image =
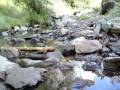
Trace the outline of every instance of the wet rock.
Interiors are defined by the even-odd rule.
[[[73,45],[70,43],[61,43],[57,45],[57,48],[61,51],[64,56],[66,56],[75,55],[75,49],[74,45]]]
[[[72,44],[75,45],[75,49],[76,53],[91,53],[96,51],[100,51],[98,50],[102,49],[102,44],[97,40],[88,40],[83,37],[79,37],[81,38],[77,38],[72,41]]]
[[[89,62],[86,63],[82,66],[83,70],[88,71],[95,71],[99,69],[100,69],[100,67],[97,63],[93,62],[91,62],[87,63]]]
[[[26,54],[25,58],[29,58],[35,60],[44,60],[48,58],[46,54],[39,54],[35,53],[31,53],[27,55]]]
[[[0,90],[13,90],[9,88],[4,84],[5,83],[0,82]]]
[[[7,70],[6,75],[7,73],[7,76],[5,82],[7,84],[8,84],[13,87],[17,89],[20,88],[22,88],[28,85],[29,86],[34,86],[40,81],[41,81],[40,69],[32,68],[34,67],[24,68],[17,67]]]
[[[17,48],[13,47],[1,47],[0,50],[0,54],[3,56],[8,58],[9,59],[18,58],[19,56],[19,50]]]
[[[2,56],[0,56],[0,79],[5,80],[6,76],[6,73],[7,69],[10,69],[14,67],[19,66],[15,63],[11,62],[6,58]]]
[[[47,75],[47,84],[49,88],[51,87],[55,89],[56,88],[57,90],[58,86],[59,85],[64,81],[65,77],[64,76],[60,70],[61,69],[55,69],[53,70],[48,72]],[[52,90],[53,90],[53,89],[52,88]]]
[[[58,65],[60,69],[60,70],[65,71],[66,70],[70,70],[74,68],[75,64],[74,62],[60,62],[62,63],[58,63],[60,64]]]
[[[76,78],[72,86],[72,88],[77,89],[83,90],[84,87],[94,85],[94,81],[81,79],[82,78]]]

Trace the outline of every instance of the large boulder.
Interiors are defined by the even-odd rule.
[[[72,41],[72,44],[75,45],[75,49],[76,53],[92,53],[96,51],[98,51],[102,49],[102,44],[97,40],[88,40],[83,37],[79,37],[81,38],[77,38]]]
[[[16,67],[17,67],[20,66],[15,63],[11,62],[6,58],[2,56],[0,56],[0,79],[5,80],[6,75],[6,71],[9,69]]]
[[[17,89],[20,88],[22,88],[28,85],[31,86],[35,86],[38,82],[42,80],[40,73],[41,73],[41,69],[37,69],[33,67],[26,68],[17,67],[7,70],[6,74],[7,74],[6,78],[5,83]]]
[[[3,56],[8,58],[9,59],[18,58],[19,56],[19,50],[17,48],[13,47],[1,47],[0,50],[0,54]]]

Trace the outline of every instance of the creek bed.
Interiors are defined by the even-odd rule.
[[[57,89],[53,89],[53,87],[47,86],[46,83],[43,83],[38,86],[38,87],[30,89],[29,87],[29,89],[27,88],[24,90],[120,90],[120,78],[119,76],[109,77],[102,75],[98,75],[94,73],[91,71],[84,71],[82,68],[83,62],[75,61],[76,64],[73,70],[68,71],[64,72],[64,74],[66,77],[66,79],[64,81]],[[86,82],[82,81],[78,81],[81,80],[86,80]]]

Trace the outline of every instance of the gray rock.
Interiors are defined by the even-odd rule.
[[[70,43],[59,43],[57,46],[57,48],[61,51],[64,56],[68,56],[76,54],[75,53],[75,46]]]
[[[109,57],[117,57],[119,56],[114,53],[109,53]]]
[[[45,61],[54,61],[58,62],[62,61],[66,61],[64,57],[60,51],[58,50],[57,50],[53,52],[48,52],[47,55],[48,59]]]
[[[16,63],[11,62],[6,58],[2,56],[0,56],[0,79],[5,80],[6,75],[5,74],[7,70],[18,66]]]
[[[79,37],[81,38],[77,38],[72,41],[72,44],[75,45],[75,49],[76,53],[91,53],[96,51],[100,51],[98,50],[102,49],[102,44],[97,40],[88,40],[83,37]]]
[[[120,53],[120,41],[119,41],[112,43],[113,44],[109,47],[113,50],[114,53]]]
[[[81,32],[80,30],[80,35],[83,36],[94,36],[94,32],[91,30],[82,30]]]
[[[88,71],[98,71],[96,70],[100,69],[100,67],[97,63],[93,62],[89,62],[91,63],[86,63],[82,66],[83,70]]]
[[[85,61],[89,63],[90,62],[94,62],[100,65],[102,60],[102,57],[95,54],[89,54],[91,55],[80,56],[79,60],[81,61]]]
[[[35,53],[31,53],[27,55],[26,54],[25,58],[29,58],[35,60],[44,60],[48,58],[46,54],[39,54]]]
[[[4,83],[0,82],[0,90],[13,90],[11,89],[6,86],[5,85]]]
[[[17,48],[13,47],[1,47],[0,50],[0,54],[3,56],[8,58],[9,59],[18,58],[19,56],[19,50]]]
[[[32,38],[30,41],[31,44],[33,45],[37,45],[39,43],[39,39],[37,38]]]
[[[26,68],[17,67],[7,70],[6,75],[7,73],[7,76],[5,82],[7,84],[8,84],[17,89],[20,88],[22,88],[28,85],[31,86],[35,86],[38,82],[42,80],[40,73],[40,69],[37,69],[32,67]]]
[[[65,77],[60,70],[61,69],[55,69],[53,70],[48,72],[47,75],[47,85],[50,89],[50,87],[55,88],[55,90],[57,89],[59,84],[60,84],[64,81]],[[52,90],[53,90],[53,89],[52,88]]]
[[[14,45],[18,45],[25,42],[25,39],[21,38],[13,38],[10,40],[10,44]]]
[[[111,27],[111,33],[120,34],[120,24],[118,23],[115,24],[114,22],[112,29]]]
[[[101,24],[99,23],[97,24],[96,25],[96,26],[94,30],[95,36],[95,37],[99,37],[100,35],[101,28]]]
[[[70,70],[74,68],[75,64],[74,62],[63,62],[59,63],[59,66],[60,70],[65,71],[66,70]]]
[[[17,63],[21,65],[21,66],[28,67],[32,66],[33,67],[37,64],[42,62],[44,61],[38,60],[34,60],[26,58],[22,58],[24,59],[19,59],[15,62]]]

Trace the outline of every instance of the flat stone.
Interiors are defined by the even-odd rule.
[[[13,87],[17,89],[20,88],[22,88],[28,85],[29,86],[35,86],[38,82],[42,80],[41,78],[40,71],[40,70],[33,67],[25,68],[16,67],[14,68],[7,70],[6,74],[7,72],[7,76],[5,82],[7,84],[8,84]]]
[[[92,53],[96,51],[100,51],[98,50],[102,49],[102,44],[97,40],[88,40],[83,37],[79,37],[81,38],[77,38],[72,41],[72,44],[75,45],[75,49],[76,53]]]
[[[0,54],[3,56],[9,58],[7,59],[11,59],[19,57],[19,50],[17,48],[13,47],[1,47],[0,50]]]
[[[65,61],[65,59],[61,52],[58,50],[57,50],[53,52],[48,52],[47,55],[48,59],[45,61],[57,61],[55,62]]]

